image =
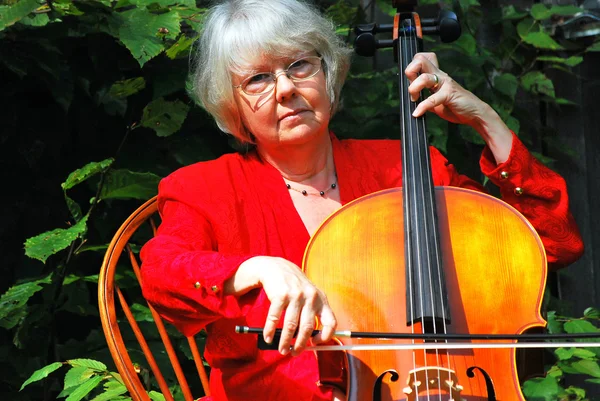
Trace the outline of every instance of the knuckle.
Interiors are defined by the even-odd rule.
[[[295,331],[298,327],[298,323],[295,321],[289,321],[285,323],[284,326],[285,329],[291,331]]]
[[[267,317],[267,322],[275,323],[275,324],[279,322],[280,321],[280,317],[274,314],[269,313]]]
[[[314,330],[315,326],[313,323],[304,323],[299,326],[299,331],[310,334]]]
[[[288,300],[290,301],[295,300],[302,298],[302,293],[300,290],[296,289],[292,289],[288,291],[286,295]]]
[[[304,296],[307,300],[312,301],[314,301],[319,298],[319,294],[317,289],[313,286],[309,286],[305,288],[304,292]]]

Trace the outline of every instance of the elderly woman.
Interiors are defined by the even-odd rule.
[[[328,215],[352,200],[372,192],[401,185],[400,145],[394,140],[338,140],[328,126],[339,104],[340,93],[349,65],[349,51],[336,36],[332,24],[311,7],[295,0],[232,0],[213,7],[208,14],[198,48],[198,61],[194,75],[195,91],[205,109],[213,115],[219,127],[249,146],[245,154],[228,154],[213,161],[199,163],[180,169],[160,182],[158,204],[163,220],[157,235],[142,250],[143,293],[162,315],[187,336],[206,328],[208,334],[205,355],[212,368],[210,383],[215,400],[345,400],[343,382],[337,388],[327,383],[329,361],[305,350],[318,316],[324,330],[311,340],[315,343],[330,340],[336,327],[335,311],[330,308],[325,294],[313,285],[298,268],[310,237]],[[567,265],[582,253],[582,244],[568,207],[566,188],[562,178],[536,161],[491,108],[440,71],[434,54],[418,54],[405,71],[411,83],[408,89],[414,99],[426,87],[436,91],[416,108],[416,117],[430,110],[449,120],[474,127],[487,144],[481,159],[481,170],[500,188],[505,200],[522,212],[537,229],[545,245],[549,263]],[[481,185],[457,173],[439,152],[431,148],[431,161],[435,184],[482,190]],[[264,340],[272,342],[276,328],[284,328],[276,351],[258,351],[254,337],[234,334],[235,325],[264,326]]]

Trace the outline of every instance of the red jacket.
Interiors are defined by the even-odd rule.
[[[316,358],[313,352],[304,352],[297,357],[283,356],[275,351],[259,351],[256,347],[256,336],[235,334],[234,327],[240,325],[263,327],[270,302],[262,290],[254,290],[239,298],[223,295],[222,289],[225,281],[234,275],[239,265],[248,258],[259,255],[281,256],[300,266],[309,235],[293,205],[287,188],[279,172],[253,152],[247,155],[229,154],[212,161],[199,163],[180,169],[160,182],[158,206],[163,220],[156,236],[141,249],[143,294],[163,317],[186,335],[193,335],[205,327],[208,333],[205,356],[212,369],[210,381],[214,399],[218,401],[279,400],[293,399],[297,401],[331,400],[331,388],[320,385]],[[568,207],[568,199],[564,180],[532,157],[515,135],[510,158],[498,167],[490,151],[484,150],[480,163],[482,172],[500,188],[503,199],[521,212],[537,230],[544,244],[549,263],[556,266],[571,263],[583,253],[582,241]],[[332,135],[334,157],[342,205],[377,190],[401,186],[402,177],[399,140],[338,140]],[[435,186],[456,186],[482,191],[481,185],[462,175],[435,149],[431,148],[433,178]],[[514,194],[517,187],[522,189],[522,195]]]

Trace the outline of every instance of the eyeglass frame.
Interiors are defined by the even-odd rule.
[[[322,69],[322,64],[323,56],[305,56],[291,62],[286,69],[283,70],[276,73],[270,72],[258,72],[247,77],[238,85],[233,85],[234,88],[243,90],[241,91],[249,96],[257,96],[264,95],[273,91],[276,86],[277,80],[281,74],[285,74],[287,78],[294,82],[300,82],[308,80],[312,78],[319,73]],[[314,73],[307,77],[303,78],[295,78],[288,74],[290,67],[296,63],[300,61],[307,59],[319,59],[319,67]],[[243,85],[252,78],[262,74],[270,75],[273,79],[274,85],[269,89],[263,92],[259,93],[248,93],[243,89]]]

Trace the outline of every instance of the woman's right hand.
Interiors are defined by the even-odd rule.
[[[319,317],[322,332],[311,339],[315,344],[331,340],[337,324],[334,314],[329,305],[325,294],[316,287],[305,275],[298,266],[287,260],[280,257],[258,256],[243,262],[234,276],[226,284],[225,292],[236,294],[242,294],[252,288],[262,287],[271,303],[263,330],[263,335],[266,342],[270,343],[274,337],[276,329],[283,317],[282,330],[278,348],[279,352],[285,356],[291,351],[295,356],[305,349],[315,328],[315,317]],[[296,341],[292,345],[292,340],[297,332]]]

